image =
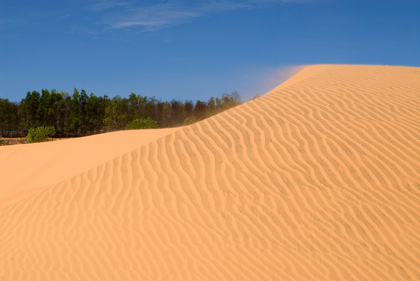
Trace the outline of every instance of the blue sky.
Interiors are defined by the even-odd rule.
[[[285,80],[284,70],[289,66],[311,64],[375,64],[420,66],[420,0],[414,0],[248,0],[144,1],[126,0],[0,0],[0,97],[18,101],[25,97],[27,91],[46,89],[64,90],[71,93],[75,87],[97,95],[120,96],[127,97],[131,92],[163,99],[203,100],[236,90],[245,100],[257,94],[264,94]]]

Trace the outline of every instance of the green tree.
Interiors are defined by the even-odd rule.
[[[145,104],[142,116],[144,118],[150,117],[154,120],[158,120],[157,107],[158,100],[154,97],[150,97],[148,98],[147,99],[147,103]]]
[[[27,143],[33,143],[47,141],[52,140],[52,137],[56,134],[55,130],[53,126],[39,126],[41,127],[33,128],[33,127],[28,130],[28,133],[26,137],[27,141]]]
[[[184,103],[184,107],[185,117],[188,118],[193,116],[194,106],[192,101],[187,101]]]
[[[80,132],[83,136],[84,135],[89,131],[90,125],[90,119],[92,114],[94,114],[95,113],[88,112],[89,107],[87,105],[89,97],[84,89],[82,89],[80,93],[79,99],[80,113]]]
[[[37,110],[37,114],[39,117],[39,124],[43,126],[53,126],[54,124],[55,115],[53,102],[54,102],[49,91],[45,89],[42,89]]]
[[[216,102],[215,100],[216,106],[216,112],[218,113],[222,111],[222,100],[218,97],[216,97]]]
[[[88,99],[88,97],[85,90],[82,89],[80,93],[75,87],[71,101],[70,112],[70,118],[69,122],[68,131],[76,135],[84,134],[88,131],[90,114],[87,113],[88,107],[86,106]]]
[[[156,107],[157,113],[157,118],[158,122],[161,126],[162,127],[170,127],[172,126],[172,122],[170,114],[171,113],[170,108],[170,106],[168,102],[158,102]]]
[[[186,126],[191,125],[201,120],[199,120],[199,119],[193,116],[191,117],[189,117],[185,119],[183,125]]]
[[[127,123],[128,103],[128,99],[123,99],[118,95],[112,99],[107,105],[105,109],[104,129],[108,131],[119,130],[123,129]]]
[[[211,97],[208,102],[207,111],[207,115],[208,117],[214,115],[216,112],[216,103],[214,97]]]
[[[205,119],[207,114],[207,105],[206,103],[199,100],[197,100],[195,105],[193,113],[194,117],[198,119],[199,120]]]
[[[178,126],[182,125],[185,118],[185,115],[183,106],[182,102],[176,100],[172,100],[170,103],[170,117],[172,120],[172,126]]]
[[[241,99],[237,91],[235,91],[230,94],[222,94],[221,102],[221,109],[224,110],[234,107],[240,104],[241,103]]]
[[[141,129],[149,129],[156,128],[158,127],[158,123],[150,118],[150,117],[146,118],[135,119],[127,124],[125,128],[126,130]]]
[[[80,101],[80,95],[79,91],[75,88],[74,88],[72,97],[70,101],[70,114],[69,118],[68,131],[75,134],[76,135],[78,135],[80,126],[81,125],[82,113]]]
[[[55,126],[57,133],[57,135],[62,136],[63,136],[67,133],[70,117],[71,102],[71,98],[67,92],[61,91],[59,92],[55,93],[61,97],[57,99],[55,113]]]
[[[131,121],[138,118],[145,118],[146,116],[145,112],[145,108],[148,102],[148,101],[147,97],[143,97],[139,95],[133,93],[129,95],[128,102],[128,118],[127,116],[128,121]]]
[[[35,91],[31,92],[28,91],[26,96],[21,102],[19,105],[19,115],[21,120],[21,124],[24,129],[27,130],[32,127],[35,127],[40,125],[39,111],[38,111],[40,100],[40,93]]]
[[[195,104],[191,101],[180,102],[174,99],[170,102],[160,101],[153,97],[145,97],[132,93],[128,98],[122,98],[118,95],[111,99],[106,96],[98,97],[92,93],[88,96],[85,90],[78,91],[75,87],[72,96],[63,91],[58,92],[54,89],[50,91],[42,88],[41,95],[38,91],[28,92],[26,96],[19,104],[10,102],[6,99],[0,99],[0,133],[7,136],[16,135],[24,135],[30,128],[45,127],[53,126],[58,136],[77,135],[85,135],[99,132],[104,129],[109,130],[117,130],[122,129],[130,122],[137,119],[147,119],[156,120],[161,127],[171,127],[194,122],[238,105],[241,101],[239,94],[235,91],[230,94],[224,94],[219,98],[211,97],[207,103],[197,100]]]
[[[85,126],[86,132],[93,133],[100,131],[103,125],[103,120],[105,116],[106,101],[107,97],[106,96],[102,97],[96,97],[92,92],[84,105],[85,122]]]
[[[20,129],[19,122],[18,109],[18,105],[15,103],[10,102],[8,99],[1,99],[0,97],[0,135],[9,136],[9,137],[14,135],[19,134]]]

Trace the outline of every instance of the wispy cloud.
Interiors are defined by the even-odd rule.
[[[276,4],[283,3],[300,3],[311,2],[315,0],[248,0],[248,3],[252,3],[258,5]]]
[[[0,28],[9,25],[32,25],[41,19],[50,18],[60,19],[70,25],[69,32],[81,32],[87,29],[91,34],[93,29],[97,34],[101,30],[123,29],[133,27],[137,27],[139,31],[148,31],[161,29],[170,26],[193,21],[195,18],[206,17],[219,13],[241,10],[257,9],[289,3],[299,3],[312,1],[316,0],[196,0],[192,1],[182,0],[144,0],[140,1],[132,0],[85,0],[82,8],[79,1],[73,1],[66,1],[67,4],[62,6],[58,5],[40,10],[35,4],[27,7],[16,6],[15,9],[22,11],[13,16],[2,15],[0,19]],[[98,24],[108,27],[103,29],[98,26]],[[17,16],[17,14],[21,15],[25,14],[25,17]]]
[[[184,2],[176,1],[167,1],[161,4],[154,4],[143,6],[139,6],[134,2],[126,2],[107,0],[97,2],[90,9],[97,12],[103,12],[103,18],[100,24],[105,24],[115,29],[119,29],[136,26],[141,27],[143,31],[147,31],[159,29],[172,25],[178,24],[190,21],[195,18],[203,17],[222,12],[246,9],[256,9],[272,5],[276,5],[284,3],[294,3],[307,2],[312,0],[250,0],[244,1],[230,0],[219,0],[197,1],[193,4],[188,4]]]
[[[203,12],[203,14],[208,14],[222,12],[236,10],[248,8],[252,8],[254,6],[249,3],[250,2],[244,1],[240,2],[228,1],[209,1],[205,3],[196,8],[198,10]]]
[[[158,4],[144,7],[132,8],[120,13],[107,13],[104,17],[103,23],[107,24],[114,28],[121,28],[135,26],[140,26],[145,30],[152,30],[165,27],[169,25],[181,23],[193,18],[203,16],[198,11],[186,9],[185,7],[180,7],[174,4]]]
[[[97,2],[89,7],[90,10],[99,12],[107,10],[113,8],[117,7],[121,7],[130,5],[130,2],[112,1],[106,1],[108,0],[104,1]]]

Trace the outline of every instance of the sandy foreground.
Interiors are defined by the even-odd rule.
[[[287,81],[264,96],[190,126],[176,129],[117,132],[83,138],[46,143],[0,147],[0,280],[420,280],[420,67],[316,65],[307,67]]]

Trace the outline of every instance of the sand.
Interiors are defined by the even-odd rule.
[[[307,66],[290,79],[262,97],[190,126],[176,129],[120,132],[58,142],[0,147],[0,280],[420,280],[420,68],[387,66],[335,65]]]

